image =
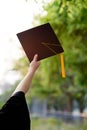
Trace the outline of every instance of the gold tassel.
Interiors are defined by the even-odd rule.
[[[62,53],[60,55],[61,65],[62,77],[65,78],[66,77],[64,65],[64,57]]]

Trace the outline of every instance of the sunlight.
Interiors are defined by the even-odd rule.
[[[35,3],[34,0],[26,2],[26,0],[7,0],[9,1],[4,0],[0,2],[0,35],[1,33],[0,42],[0,83],[6,80],[7,78],[8,77],[5,76],[7,72],[8,74],[10,69],[11,71],[12,65],[14,60],[17,60],[22,56],[23,52],[20,48],[21,48],[21,46],[17,38],[16,34],[21,31],[32,27],[32,22],[34,14],[34,13],[38,13],[41,9],[41,6],[37,6],[39,5]],[[12,74],[11,76],[8,76],[9,79],[10,78],[11,78]],[[10,79],[7,80],[13,82]],[[15,79],[14,77],[13,80]],[[2,91],[1,89],[0,91]]]

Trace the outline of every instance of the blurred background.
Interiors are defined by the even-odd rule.
[[[25,75],[29,67],[29,62],[23,49],[20,44],[16,35],[17,33],[36,26],[49,22],[53,28],[64,49],[64,56],[65,64],[66,78],[62,78],[61,73],[60,57],[57,55],[50,57],[41,61],[41,65],[35,75],[29,92],[26,96],[27,102],[29,108],[31,119],[31,129],[34,130],[45,130],[43,129],[50,130],[87,130],[87,73],[87,69],[86,71],[87,65],[87,0],[12,0],[4,0],[0,2],[0,35],[1,33],[0,42],[0,109],[2,106],[9,97],[19,83]]]

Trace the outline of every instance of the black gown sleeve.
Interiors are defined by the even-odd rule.
[[[3,106],[0,111],[0,128],[2,128],[4,130],[6,128],[8,130],[13,130],[11,129],[18,130],[30,130],[30,120],[29,109],[28,109],[25,97],[25,94],[24,93],[20,91],[20,92],[15,93],[12,97],[9,98],[7,102]]]

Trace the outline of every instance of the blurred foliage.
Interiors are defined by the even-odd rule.
[[[41,61],[41,65],[39,69],[34,78],[32,85],[32,90],[30,94],[28,95],[27,93],[27,99],[29,95],[30,96],[36,96],[48,98],[52,98],[55,100],[56,98],[61,99],[64,99],[60,97],[63,97],[68,98],[70,106],[71,108],[72,106],[72,102],[74,99],[78,101],[80,108],[80,110],[82,110],[84,106],[84,97],[87,93],[87,89],[86,84],[87,86],[87,79],[86,81],[87,76],[87,72],[86,68],[87,62],[87,54],[86,56],[87,50],[87,1],[85,0],[52,0],[49,2],[42,0],[43,4],[43,11],[36,15],[34,20],[33,23],[34,26],[48,22],[51,24],[64,49],[65,67],[66,73],[66,77],[64,80],[61,76],[60,57],[57,55]],[[25,57],[22,57],[16,64],[16,69],[17,69],[22,72],[23,76],[24,76],[27,70],[29,65],[28,62]],[[40,1],[35,0],[36,4]],[[62,100],[61,101],[62,104]]]
[[[56,78],[58,78],[57,83],[56,85],[52,85],[55,90],[56,87],[54,86],[57,86],[57,88],[61,88],[61,90],[59,89],[61,91],[65,94],[65,92],[67,97],[68,95],[71,103],[71,99],[76,99],[79,103],[82,110],[84,106],[82,106],[84,98],[84,96],[87,92],[87,86],[86,88],[87,80],[86,81],[87,73],[86,69],[87,59],[86,51],[87,43],[87,37],[86,39],[87,31],[87,1],[80,0],[74,1],[76,0],[62,0],[56,1],[58,0],[52,0],[52,2],[47,3],[49,4],[44,4],[43,8],[44,8],[45,13],[44,17],[42,14],[35,17],[35,19],[39,21],[39,25],[40,24],[48,22],[51,24],[61,43],[65,51],[64,54],[65,58],[65,62],[66,74],[67,75],[66,79],[60,79],[62,78],[55,76],[57,77],[53,79],[54,74],[53,73],[49,75],[50,80],[52,78],[50,81],[51,82],[56,81]],[[48,58],[48,61],[50,65],[57,64],[56,60],[53,58],[54,61],[50,61]],[[44,67],[43,68],[42,67],[47,75],[48,71],[46,71],[47,67],[46,63],[44,63]],[[59,69],[55,67],[55,75],[57,71]],[[51,67],[51,72],[53,68],[54,67]],[[49,86],[51,85],[46,85]],[[59,92],[58,90],[56,91]]]
[[[21,57],[18,61],[14,63],[13,70],[15,70],[20,71],[23,76],[25,75],[28,70],[29,66],[29,65],[28,59],[25,55]],[[19,65],[19,63],[20,63],[20,64]]]
[[[17,81],[14,85],[13,87],[12,85],[12,88],[8,90],[7,89],[4,93],[0,94],[0,108],[2,108],[2,107],[7,101],[11,96],[17,86],[20,81]]]
[[[52,129],[53,130],[74,130],[72,129],[77,130],[86,130],[87,128],[87,122],[86,124],[87,120],[87,119],[84,119],[83,123],[81,123],[81,122],[77,120],[73,123],[68,123],[64,121],[63,120],[58,118],[59,119],[55,118],[45,118],[43,119],[39,118],[35,119],[37,118],[32,118],[31,121],[31,130],[39,130],[37,129],[44,130],[44,129],[48,130]]]

